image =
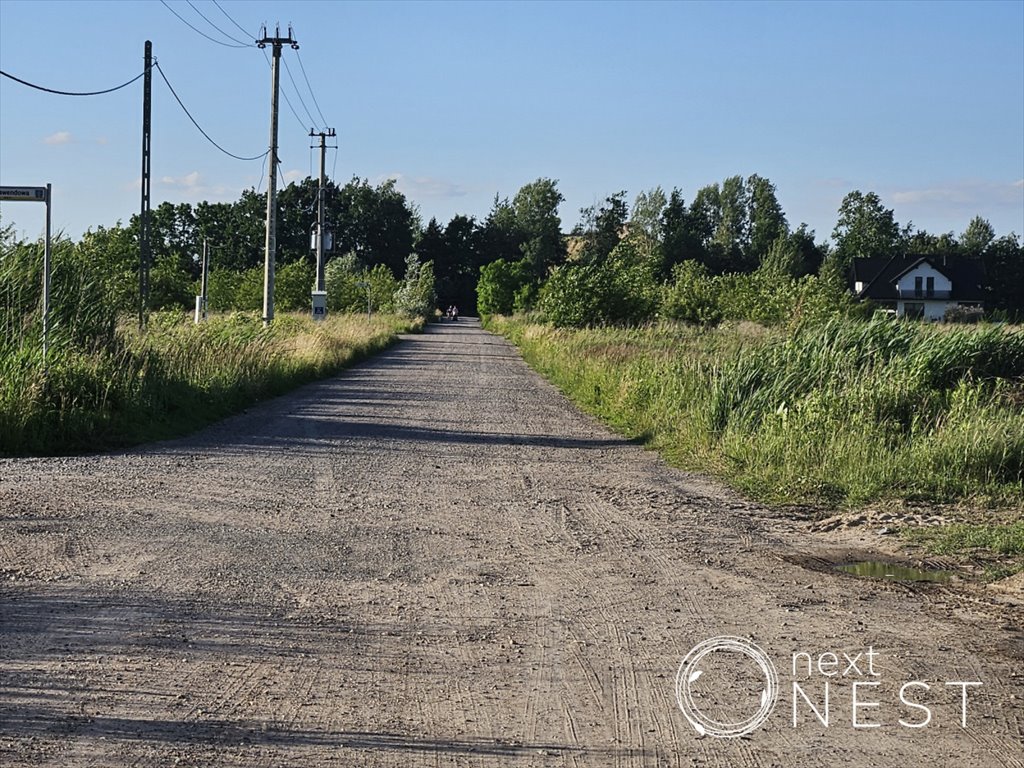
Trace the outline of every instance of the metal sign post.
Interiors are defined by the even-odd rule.
[[[15,201],[44,202],[46,206],[45,238],[43,260],[42,335],[42,346],[44,366],[47,359],[49,335],[50,286],[51,256],[51,183],[43,187],[30,187],[0,186],[0,201]]]

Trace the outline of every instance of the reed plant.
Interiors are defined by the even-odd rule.
[[[515,341],[528,361],[585,408],[627,435],[658,449],[677,465],[718,474],[754,497],[773,502],[859,505],[882,499],[950,501],[969,500],[1018,509],[1024,506],[1024,330],[1003,326],[943,327],[888,320],[859,321],[839,318],[794,329],[764,329],[749,323],[708,328],[663,323],[634,328],[557,329],[510,318],[491,318],[491,327]]]

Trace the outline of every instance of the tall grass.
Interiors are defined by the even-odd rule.
[[[517,343],[529,361],[587,409],[631,437],[642,439],[682,466],[718,473],[755,497],[778,502],[819,502],[859,504],[879,499],[981,500],[1018,507],[1024,502],[1024,331],[995,326],[972,328],[933,327],[900,322],[835,320],[789,332],[746,325],[708,329],[666,324],[636,329],[561,330],[497,317],[491,326]]]
[[[370,322],[363,316],[334,316],[319,324],[303,316],[279,315],[271,329],[264,329],[257,315],[236,314],[214,317],[204,325],[194,326],[185,314],[154,315],[145,333],[122,327],[111,344],[91,349],[64,343],[53,350],[45,370],[37,347],[25,344],[0,353],[0,455],[57,454],[97,450],[183,434],[239,410],[252,403],[329,374],[391,343],[399,332],[412,326],[408,320],[378,315]]]

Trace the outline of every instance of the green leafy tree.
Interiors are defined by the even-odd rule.
[[[374,187],[365,180],[355,178],[338,191],[337,207],[332,209],[331,223],[335,233],[335,249],[341,252],[355,252],[363,264],[369,267],[383,263],[397,276],[403,274],[407,255],[414,250],[414,237],[419,225],[415,213],[402,193],[397,190],[394,180],[388,180]]]
[[[676,265],[688,260],[694,260],[702,263],[706,262],[702,231],[697,224],[696,217],[687,207],[679,189],[673,189],[661,215],[662,249],[662,261],[659,277],[663,279],[667,278]]]
[[[610,196],[599,206],[592,206],[581,210],[582,223],[575,228],[573,234],[583,242],[579,255],[579,260],[585,263],[602,264],[619,243],[624,234],[628,213],[628,207],[625,201],[626,191],[621,191]]]
[[[855,190],[845,196],[839,209],[837,223],[832,235],[835,245],[834,256],[837,267],[845,273],[850,267],[854,258],[884,257],[889,258],[899,255],[903,251],[904,235],[894,217],[893,210],[884,208],[878,195],[872,192],[865,194]]]
[[[755,267],[748,258],[750,235],[750,225],[749,212],[751,205],[749,192],[741,176],[732,176],[723,182],[719,196],[719,213],[718,222],[712,240],[713,245],[717,246],[718,272],[736,272],[749,271]]]
[[[394,305],[397,312],[410,317],[432,317],[436,306],[436,298],[433,266],[431,262],[421,263],[417,254],[410,254],[406,260],[405,276],[394,297]]]
[[[532,285],[529,265],[522,261],[510,262],[504,259],[499,259],[481,267],[479,280],[477,284],[477,305],[479,312],[485,315],[509,315],[516,309],[517,296],[522,295],[525,287]],[[529,298],[527,295],[522,297],[520,303]]]
[[[628,236],[645,260],[652,265],[657,275],[662,273],[664,257],[662,249],[663,237],[663,216],[668,200],[660,186],[638,193],[634,201],[628,224]]]
[[[745,265],[749,268],[756,268],[767,255],[777,241],[789,235],[789,227],[784,213],[776,195],[776,188],[769,180],[755,174],[750,176],[746,182],[748,198],[749,242],[744,259]]]
[[[994,239],[985,249],[982,257],[986,279],[989,308],[1002,312],[1009,318],[1018,322],[1024,320],[1024,249],[1016,233]]]
[[[542,279],[549,270],[565,260],[566,250],[561,231],[561,222],[557,208],[565,200],[557,188],[557,181],[541,178],[522,187],[513,199],[512,208],[515,214],[516,228],[521,237],[521,251],[535,279]]]
[[[985,219],[979,216],[975,216],[968,225],[958,241],[963,254],[971,258],[980,259],[988,247],[996,238],[996,234],[991,224]]]
[[[480,266],[501,259],[511,263],[522,257],[522,245],[525,240],[517,222],[515,210],[507,198],[501,199],[496,195],[491,209],[480,228],[479,236]]]
[[[677,264],[673,269],[671,282],[663,288],[659,312],[664,317],[697,325],[712,325],[721,321],[722,313],[719,303],[719,290],[716,280],[710,274],[704,265],[691,258]]]
[[[315,270],[311,261],[307,259],[300,259],[282,265],[277,268],[275,275],[275,307],[281,311],[311,311],[312,301],[311,292],[314,286],[315,278]]]

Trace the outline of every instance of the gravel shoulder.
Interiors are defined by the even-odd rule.
[[[0,460],[0,765],[403,766],[908,766],[925,765],[1024,766],[1024,602],[1019,591],[998,591],[958,584],[920,586],[860,579],[833,571],[830,563],[873,546],[869,533],[818,533],[698,476],[681,473],[583,415],[525,365],[514,348],[470,319],[429,328],[338,377],[305,387],[184,439],[98,456]],[[700,738],[676,702],[676,674],[684,657],[698,642],[720,636],[746,637],[766,652],[778,671],[778,702],[763,725],[740,739]],[[764,681],[744,655],[721,651],[707,657],[702,677],[684,681],[702,715],[725,724],[740,722],[755,712]],[[793,688],[796,683],[820,711],[827,682],[830,695],[827,727]]]

